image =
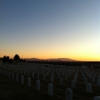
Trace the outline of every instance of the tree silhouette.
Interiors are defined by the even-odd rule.
[[[14,57],[14,61],[20,61],[20,58],[18,54],[17,53]]]
[[[3,62],[6,63],[4,62],[9,62],[9,56],[4,56],[2,59]]]
[[[20,62],[26,62],[25,59],[20,59]]]
[[[13,63],[13,59],[10,59],[9,62],[10,64]]]
[[[7,63],[8,61],[9,63],[9,59],[10,59],[8,55],[6,58]]]
[[[2,60],[5,64],[6,60],[6,56],[3,56]]]

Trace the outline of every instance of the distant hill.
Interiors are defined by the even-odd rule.
[[[26,61],[40,61],[42,59],[34,58],[25,58]]]
[[[25,58],[26,61],[39,61],[43,60],[48,61],[77,61],[69,58],[56,58],[44,59],[32,58]]]
[[[47,60],[50,61],[77,61],[69,58],[57,58],[51,59],[53,58]]]

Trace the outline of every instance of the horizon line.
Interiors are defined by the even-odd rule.
[[[64,57],[60,57],[56,58],[57,57],[51,58],[44,58],[32,57],[24,57],[20,59],[33,59],[33,58],[41,60],[56,59],[71,59],[69,60],[71,61],[75,61],[75,62],[79,61],[80,63],[80,61],[85,62],[100,62],[100,60],[78,60],[70,58],[65,57],[67,58]],[[9,58],[12,59],[13,59],[13,57]],[[4,58],[2,57],[0,57],[0,58]],[[63,61],[64,60],[62,60],[62,61]],[[66,60],[66,61],[67,61],[68,60]]]

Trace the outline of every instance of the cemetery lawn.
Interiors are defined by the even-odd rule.
[[[0,100],[56,100],[56,98],[54,97],[49,97],[48,95],[44,95],[39,92],[36,90],[32,88],[27,87],[23,85],[22,85],[14,80],[11,79],[0,74]]]
[[[37,91],[36,88],[37,72],[38,71],[37,69],[35,75],[34,73],[34,77],[35,78],[31,77],[31,85],[32,83],[31,87],[28,87],[27,84],[27,80],[29,76],[28,77],[28,72],[27,70],[26,75],[24,75],[24,83],[25,84],[21,85],[21,75],[23,75],[23,74],[19,74],[20,72],[20,70],[16,70],[19,71],[13,74],[19,73],[18,74],[19,76],[18,83],[16,80],[15,75],[14,75],[14,79],[11,78],[11,74],[12,72],[11,70],[10,77],[9,79],[8,76],[4,76],[0,74],[0,100],[65,100],[65,92],[66,88],[71,88],[71,82],[73,79],[77,71],[77,69],[74,72],[66,81],[65,76],[62,76],[64,80],[63,81],[63,85],[60,85],[59,82],[58,76],[56,72],[56,70],[54,70],[55,75],[53,85],[53,97],[48,96],[48,92],[47,94],[48,88],[48,83],[52,82],[50,80],[52,75],[53,69],[51,69],[49,74],[45,81],[43,80],[43,76],[41,72],[40,73],[39,80],[40,78],[40,91]],[[73,100],[94,100],[93,98],[100,95],[100,87],[97,87],[97,78],[96,76],[95,82],[91,82],[93,81],[88,77],[86,73],[84,73],[84,74],[88,80],[88,83],[92,83],[92,93],[87,93],[86,90],[86,84],[84,84],[83,77],[82,78],[81,68],[78,68],[79,70],[77,80],[75,87],[75,88],[71,89],[73,90]],[[95,69],[88,69],[92,71],[99,72],[99,70]],[[32,76],[32,73],[29,75]],[[44,73],[46,73],[45,70]],[[36,67],[39,68],[41,67]]]

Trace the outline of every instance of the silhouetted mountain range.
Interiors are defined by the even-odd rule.
[[[42,61],[40,60],[45,61],[77,61],[69,58],[54,58],[44,59],[32,58],[25,58],[26,61]]]
[[[53,58],[47,60],[50,61],[77,61],[69,58],[57,58],[51,59]]]

